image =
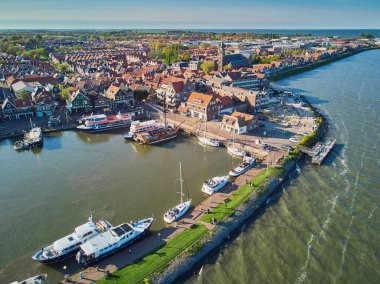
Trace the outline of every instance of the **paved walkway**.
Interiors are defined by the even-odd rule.
[[[231,182],[221,190],[203,201],[193,209],[188,212],[179,222],[168,225],[159,231],[159,233],[151,234],[146,238],[109,257],[82,271],[82,274],[84,278],[80,279],[80,274],[78,273],[70,277],[70,283],[81,283],[85,284],[92,283],[105,277],[107,269],[111,273],[133,263],[162,246],[170,239],[187,228],[196,223],[201,223],[210,229],[215,225],[201,221],[201,219],[206,212],[217,206],[230,196],[235,190],[244,184],[255,176],[266,167],[260,164],[244,174],[238,177],[232,182]]]

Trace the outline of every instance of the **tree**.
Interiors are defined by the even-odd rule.
[[[69,64],[64,62],[65,63],[58,64],[57,67],[58,70],[63,73],[66,73],[70,71],[70,66]]]
[[[200,48],[205,49],[211,47],[211,43],[206,42],[202,42],[200,45]]]
[[[73,89],[73,87],[70,87],[66,88],[61,84],[58,85],[58,86],[61,92],[60,91],[60,95],[59,95],[62,100],[67,101],[70,99],[70,93]]]
[[[136,101],[141,101],[145,100],[148,96],[149,95],[147,90],[135,90],[134,93],[134,97]]]
[[[373,39],[375,37],[371,34],[366,33],[362,33],[360,37],[363,38],[369,39]]]
[[[202,63],[201,67],[202,71],[206,74],[208,74],[212,71],[214,70],[215,66],[214,62],[212,61],[206,61]]]
[[[232,69],[233,67],[231,63],[228,64],[224,66],[223,67],[224,70],[227,71]]]
[[[27,93],[25,90],[21,90],[18,94],[17,97],[20,99],[28,99],[29,97],[28,91]]]
[[[184,52],[181,56],[181,58],[180,56],[181,61],[190,61],[191,57],[189,52]]]

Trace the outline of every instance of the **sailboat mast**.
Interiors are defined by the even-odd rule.
[[[183,201],[183,184],[182,173],[181,162],[179,162],[180,174],[180,187],[181,193],[180,191],[181,197],[180,202],[182,205]]]
[[[166,124],[167,126],[166,121],[166,92],[164,95],[164,100],[163,104],[164,108],[164,126],[166,130]]]

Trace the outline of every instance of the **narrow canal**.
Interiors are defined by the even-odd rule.
[[[43,150],[37,151],[15,152],[10,141],[0,142],[0,158],[1,162],[0,179],[0,214],[1,218],[0,235],[0,283],[7,283],[25,278],[26,276],[42,272],[49,274],[49,284],[62,279],[66,271],[70,273],[76,271],[77,265],[73,260],[50,266],[42,265],[32,260],[31,255],[40,248],[72,232],[75,227],[87,221],[88,215],[93,214],[94,219],[104,218],[116,225],[123,222],[154,215],[157,219],[151,230],[157,230],[164,225],[162,218],[164,212],[179,201],[178,162],[182,162],[185,181],[194,205],[205,198],[200,190],[203,181],[215,175],[226,174],[232,165],[232,159],[226,152],[225,148],[215,149],[205,149],[193,138],[182,136],[175,140],[159,146],[143,146],[124,141],[121,133],[101,134],[88,134],[76,132],[55,133],[45,138]]]
[[[303,172],[278,194],[278,198],[271,201],[269,207],[235,240],[218,254],[208,259],[200,275],[194,275],[185,283],[343,283],[379,283],[380,275],[380,151],[380,118],[379,114],[380,96],[380,49],[361,53],[346,59],[280,82],[280,84],[304,95],[327,116],[330,124],[330,136],[337,139],[338,145],[327,159],[326,163],[321,167],[308,165],[303,168]]]

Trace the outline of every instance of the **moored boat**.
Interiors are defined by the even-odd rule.
[[[56,241],[52,244],[42,248],[32,256],[33,259],[42,263],[54,263],[65,259],[73,255],[78,251],[81,244],[90,239],[96,236],[112,227],[112,226],[108,221],[104,220],[100,220],[95,224],[92,220],[91,216],[88,221],[88,222],[75,228],[74,232]]]
[[[191,198],[190,200],[188,195],[187,201],[184,202],[183,199],[184,194],[183,193],[183,185],[182,170],[181,163],[179,163],[180,173],[180,180],[179,178],[180,184],[180,203],[166,212],[163,217],[164,221],[169,224],[179,219],[189,210],[191,203]]]
[[[247,171],[255,165],[255,158],[253,157],[245,156],[240,164],[229,172],[229,175],[232,176],[236,177],[239,176]]]
[[[154,131],[148,132],[139,133],[135,136],[134,140],[139,143],[142,144],[148,144],[150,145],[155,144],[169,140],[177,137],[179,131],[179,127],[171,128],[173,127],[166,127],[166,128]]]
[[[18,151],[23,150],[29,150],[30,148],[30,144],[23,140],[19,140],[21,141],[16,141],[14,144],[14,149]]]
[[[15,281],[9,284],[45,284],[47,279],[47,274],[40,274],[35,276],[34,276],[19,282],[20,281]]]
[[[80,247],[80,251],[76,254],[76,259],[79,264],[83,266],[87,266],[100,260],[126,247],[145,235],[148,231],[155,218],[148,218],[142,219],[132,223],[124,223],[112,228],[85,242]]]
[[[216,176],[204,182],[202,188],[202,192],[207,193],[205,194],[211,195],[223,188],[228,182],[229,178],[229,176]]]
[[[219,141],[215,139],[209,137],[203,136],[198,136],[198,140],[203,144],[209,146],[215,147],[219,147],[220,145]]]
[[[33,127],[30,131],[25,134],[23,142],[28,144],[32,147],[41,147],[43,143],[42,129],[39,127]]]
[[[129,132],[125,133],[124,135],[124,139],[129,140],[133,140],[139,132],[140,133],[155,131],[165,128],[165,127],[164,123],[160,123],[154,120],[149,120],[143,122],[137,121],[133,121],[130,128]]]
[[[125,127],[131,125],[132,120],[131,115],[118,113],[117,115],[109,115],[107,116],[103,114],[97,115],[91,115],[83,118],[84,123],[78,126],[77,125],[77,129],[82,131],[89,132],[99,132],[108,130],[113,129]]]
[[[229,146],[227,146],[227,152],[232,155],[240,157],[243,157],[247,155],[247,152],[240,148],[236,147],[233,145]]]

